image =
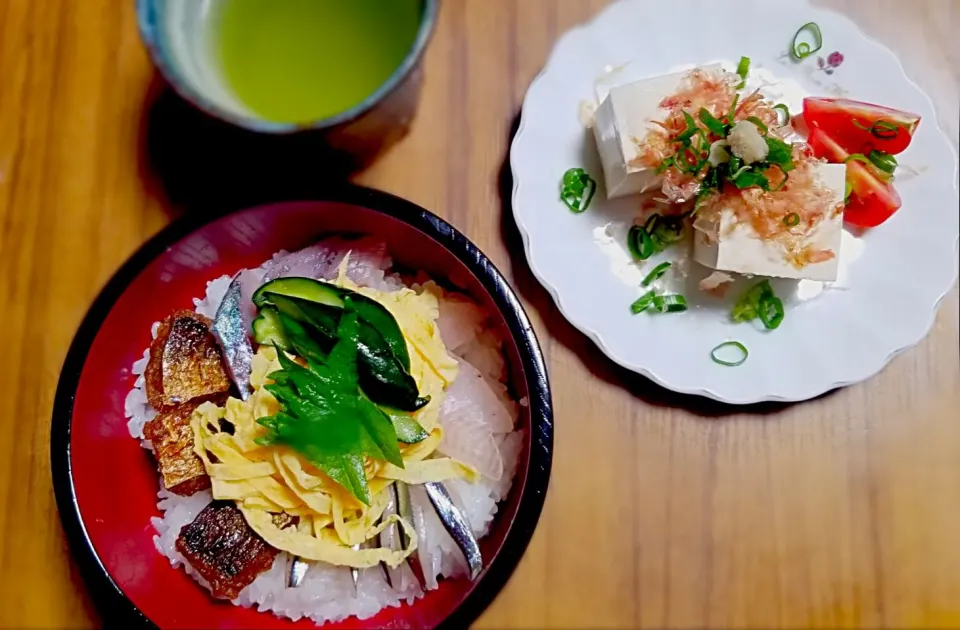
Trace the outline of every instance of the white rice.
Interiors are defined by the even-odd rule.
[[[487,318],[473,302],[454,294],[445,294],[441,302],[439,324],[448,349],[462,362],[461,375],[472,380],[456,383],[458,395],[447,397],[440,418],[448,434],[440,447],[479,468],[488,467],[492,473],[474,484],[454,479],[445,484],[479,538],[488,532],[499,505],[511,488],[522,443],[520,431],[513,430],[519,409],[504,387],[505,367],[499,339],[484,327]],[[389,586],[380,567],[362,570],[356,592],[348,568],[313,562],[300,588],[286,588],[289,555],[281,552],[270,570],[260,575],[231,602],[297,620],[306,616],[318,624],[354,616],[365,620],[386,607],[410,603],[423,594],[409,567],[403,566],[403,578],[397,590]],[[467,574],[464,558],[432,509],[421,486],[412,486],[411,490],[420,542],[418,553],[428,589],[436,588],[440,577],[456,577]],[[193,520],[212,499],[209,489],[185,498],[168,492],[160,482],[158,507],[163,516],[153,518],[155,548],[175,567],[181,567],[209,590],[208,586],[177,551],[174,545],[181,528]],[[280,252],[258,269],[246,271],[242,279],[250,284],[248,294],[263,280],[291,274],[331,278],[348,246],[340,239],[332,239],[293,254]],[[349,275],[357,284],[392,291],[404,285],[398,276],[387,273],[392,263],[382,242],[367,239],[350,243]],[[152,451],[151,443],[143,438],[143,426],[157,414],[147,401],[143,374],[149,357],[149,349],[131,367],[137,378],[124,404],[130,434]],[[205,296],[194,301],[197,312],[212,318],[232,279],[227,275],[208,282]],[[158,323],[151,330],[156,337]]]

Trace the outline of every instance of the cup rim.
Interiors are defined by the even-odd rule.
[[[291,134],[304,131],[329,129],[357,119],[372,109],[401,84],[419,63],[435,28],[439,7],[439,0],[423,0],[423,8],[416,36],[410,49],[401,63],[387,79],[371,94],[358,104],[335,115],[303,123],[281,123],[235,113],[218,105],[187,83],[175,68],[167,52],[161,25],[157,21],[157,5],[165,0],[136,0],[136,8],[138,27],[141,39],[154,65],[169,85],[184,99],[208,115],[250,131],[278,135]]]

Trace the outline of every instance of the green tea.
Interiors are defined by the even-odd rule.
[[[215,41],[224,78],[238,100],[260,117],[276,122],[303,123],[325,118],[342,112],[360,103],[385,82],[402,63],[416,38],[422,11],[422,0],[223,0],[215,26]]]

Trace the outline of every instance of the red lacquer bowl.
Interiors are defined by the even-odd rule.
[[[86,315],[66,357],[55,400],[51,437],[52,473],[61,520],[92,597],[106,622],[119,627],[203,628],[314,628],[309,619],[294,623],[267,613],[216,602],[180,569],[174,569],[153,547],[151,517],[157,515],[158,475],[150,455],[127,432],[122,403],[134,380],[129,368],[149,344],[151,324],[178,308],[192,308],[191,298],[204,295],[207,280],[259,264],[280,249],[294,250],[330,233],[374,234],[385,239],[395,261],[464,289],[497,316],[509,367],[511,393],[530,402],[522,408],[519,423],[524,432],[525,446],[510,497],[501,507],[491,533],[480,542],[486,568],[478,581],[447,580],[413,605],[387,609],[366,622],[352,618],[329,627],[346,628],[393,628],[464,627],[474,620],[504,585],[529,542],[542,508],[550,471],[552,447],[552,411],[543,358],[533,330],[513,290],[485,256],[453,227],[416,205],[384,193],[352,186],[325,192],[322,200],[273,203],[235,212],[179,218],[141,248],[111,279]]]

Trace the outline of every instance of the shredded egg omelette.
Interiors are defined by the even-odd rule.
[[[395,481],[415,484],[459,478],[474,482],[479,474],[471,467],[435,453],[443,434],[438,419],[446,388],[457,378],[458,362],[448,354],[437,327],[440,289],[433,283],[387,292],[357,286],[345,276],[346,259],[334,284],[355,291],[379,302],[394,316],[406,340],[410,361],[410,372],[417,383],[421,396],[431,396],[430,402],[413,416],[430,435],[417,444],[399,443],[404,468],[366,457],[365,465],[372,505],[364,505],[300,454],[282,445],[261,446],[254,440],[268,431],[255,421],[280,411],[280,403],[264,387],[271,373],[281,369],[274,347],[261,346],[253,358],[251,381],[253,392],[246,402],[231,397],[222,407],[207,402],[197,408],[191,419],[195,450],[211,479],[214,499],[235,501],[252,529],[272,546],[302,558],[358,568],[372,567],[382,562],[394,568],[416,549],[417,540],[413,525],[395,514],[380,520],[389,501],[388,487]],[[394,523],[399,523],[411,540],[406,550],[351,548],[372,538]]]

